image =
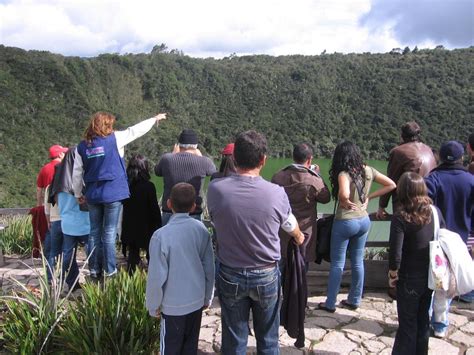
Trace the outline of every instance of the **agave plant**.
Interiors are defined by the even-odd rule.
[[[145,305],[146,276],[143,271],[137,270],[131,277],[125,270],[121,270],[114,278],[107,280],[102,284],[87,283],[83,287],[81,296],[76,302],[69,305],[70,311],[61,326],[58,343],[67,353],[82,354],[149,354],[159,349],[159,322],[148,314]]]
[[[32,230],[31,216],[28,215],[24,216],[12,215],[14,216],[6,216],[2,217],[1,222],[7,225],[8,227],[0,233],[0,246],[4,254],[10,255],[12,254],[27,255],[31,253],[32,248],[33,228]]]
[[[13,290],[12,294],[0,296],[0,300],[6,305],[7,309],[3,323],[1,327],[6,350],[16,353],[27,354],[34,354],[47,353],[53,351],[55,347],[53,340],[60,324],[69,309],[67,305],[73,290],[65,293],[63,278],[61,271],[61,257],[52,273],[53,277],[49,283],[46,273],[46,269],[49,265],[43,255],[42,260],[42,270],[35,269],[24,263],[40,281],[37,288],[25,285],[12,277],[12,281],[18,286],[17,290]]]

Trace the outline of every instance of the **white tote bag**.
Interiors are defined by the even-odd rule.
[[[439,245],[443,251],[449,262],[448,268],[451,270],[451,276],[455,282],[455,294],[460,295],[465,294],[474,289],[474,262],[470,255],[466,245],[460,236],[456,233],[444,228],[439,228],[439,220],[437,211],[432,205],[433,211],[433,215],[437,224],[437,237]],[[431,262],[431,244],[430,246],[430,264]]]
[[[430,258],[430,263],[428,279],[428,287],[433,290],[442,290],[447,291],[449,287],[449,280],[450,280],[448,259],[445,254],[441,246],[439,239],[439,233],[440,227],[439,220],[436,208],[433,206],[431,206],[432,210],[432,214],[434,221],[434,240],[430,242],[429,246]]]

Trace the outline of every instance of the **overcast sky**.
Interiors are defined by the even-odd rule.
[[[169,49],[178,49],[193,57],[213,57],[220,58],[234,53],[238,55],[253,54],[287,55],[292,54],[316,55],[325,50],[329,53],[338,52],[387,52],[394,48],[406,46],[424,48],[432,48],[440,44],[448,48],[468,47],[474,45],[474,0],[195,0],[0,0],[0,44],[28,49],[45,50],[65,55],[94,56],[103,53],[149,53],[155,44],[165,43]]]

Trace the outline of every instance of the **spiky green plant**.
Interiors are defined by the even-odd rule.
[[[12,279],[18,286],[17,290],[13,290],[11,294],[1,296],[0,299],[6,305],[7,309],[3,323],[1,326],[3,341],[5,345],[5,349],[12,353],[29,354],[35,354],[48,353],[54,351],[55,347],[53,341],[59,325],[68,310],[66,305],[71,293],[70,291],[64,298],[64,284],[61,273],[61,260],[59,260],[53,274],[51,282],[49,284],[46,274],[47,264],[43,256],[43,268],[42,272],[25,264],[39,280],[39,288],[25,286],[20,282],[12,277]]]
[[[159,322],[148,314],[145,305],[146,274],[138,269],[131,277],[123,269],[114,278],[106,280],[103,284],[97,284],[89,283],[83,286],[83,293],[76,303],[70,303],[70,311],[61,327],[57,341],[59,346],[69,353],[80,354],[149,354],[158,349],[159,345]]]
[[[0,246],[4,254],[9,255],[13,254],[26,255],[31,254],[32,248],[33,228],[32,230],[31,216],[27,215],[15,215],[11,216],[5,216],[1,218],[0,222],[8,226],[7,228],[0,232]]]

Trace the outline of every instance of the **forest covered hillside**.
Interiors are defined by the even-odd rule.
[[[51,144],[71,145],[79,142],[90,115],[99,110],[106,110],[119,115],[118,130],[161,112],[168,112],[168,120],[128,147],[127,153],[140,152],[155,162],[162,153],[170,150],[182,128],[193,128],[199,133],[202,152],[218,157],[218,151],[238,132],[249,129],[259,130],[267,135],[271,156],[289,156],[294,142],[309,141],[315,146],[317,156],[330,157],[335,146],[341,139],[350,139],[358,144],[366,158],[386,159],[390,149],[399,142],[399,126],[410,119],[422,124],[424,141],[434,147],[449,139],[466,141],[469,133],[474,131],[474,48],[447,50],[443,48],[374,54],[324,54],[317,56],[232,56],[222,59],[200,59],[188,57],[175,50],[169,51],[163,46],[156,46],[152,53],[128,55],[105,54],[95,58],[66,57],[46,52],[24,50],[0,46],[0,207],[28,207],[34,204],[36,174],[47,160],[47,149]]]

